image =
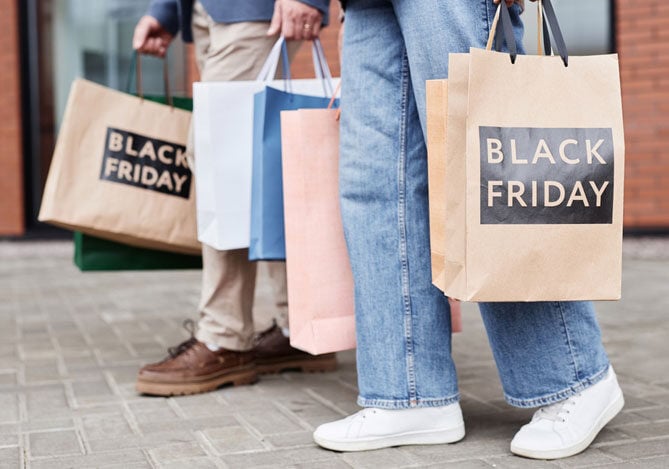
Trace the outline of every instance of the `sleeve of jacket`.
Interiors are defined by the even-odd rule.
[[[177,34],[180,28],[179,19],[178,0],[152,0],[148,8],[147,14],[155,18],[161,25],[164,28],[173,35]]]
[[[329,21],[329,10],[330,0],[298,0],[302,3],[306,4],[315,8],[319,10],[323,15],[323,25],[327,25]]]

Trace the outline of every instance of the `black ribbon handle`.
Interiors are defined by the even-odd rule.
[[[545,54],[552,55],[552,43],[565,66],[568,66],[568,57],[567,48],[552,5],[551,0],[542,0],[542,6],[543,10],[542,21],[543,38]],[[495,50],[501,51],[504,43],[506,43],[511,58],[511,62],[515,64],[517,56],[517,47],[510,15],[508,8],[504,0],[500,1],[500,20],[495,33]],[[553,41],[551,41],[551,33],[552,33]]]

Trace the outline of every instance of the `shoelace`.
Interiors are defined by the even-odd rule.
[[[547,406],[540,409],[536,415],[539,418],[553,421],[566,422],[565,414],[570,414],[572,409],[569,409],[577,404],[577,399],[582,395],[580,393],[567,399]]]
[[[195,337],[195,333],[196,327],[195,323],[192,319],[188,319],[183,322],[183,328],[190,333],[190,338],[183,342],[177,346],[168,348],[168,352],[171,358],[175,358],[188,350],[197,343],[197,339]]]

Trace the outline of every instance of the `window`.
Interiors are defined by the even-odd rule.
[[[612,41],[611,0],[605,0],[553,0],[552,2],[570,55],[581,55],[604,54],[612,52],[613,46]],[[525,27],[524,45],[528,54],[537,54],[537,26],[536,5],[528,0],[526,0],[526,10],[523,16]]]

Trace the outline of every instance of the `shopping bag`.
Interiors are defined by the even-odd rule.
[[[274,80],[280,59],[283,42],[283,37],[277,41],[257,79],[253,81],[199,82],[194,84],[194,147],[196,158],[195,169],[197,180],[197,213],[198,237],[200,241],[220,250],[247,248],[250,242],[251,185],[252,175],[254,95],[264,90],[267,85],[282,90],[286,85],[286,80]],[[318,77],[314,79],[296,79],[290,81],[291,92],[311,96],[331,96],[326,80]]]
[[[355,348],[354,296],[352,274],[345,242],[340,212],[338,189],[339,124],[335,109],[306,109],[281,112],[283,181],[285,220],[287,283],[291,345],[316,355]]]
[[[74,244],[74,263],[82,271],[150,270],[181,269],[198,269],[202,267],[201,255],[182,254],[146,248],[142,248],[100,238],[75,231],[73,236]],[[164,104],[171,102],[172,106],[192,112],[192,98],[173,96],[174,97],[144,95],[144,99]],[[130,90],[131,87],[129,83],[126,89]]]
[[[200,255],[190,255],[136,247],[88,235],[75,230],[74,237],[74,263],[82,271],[149,270],[184,269],[198,269],[202,267],[202,260]]]
[[[176,252],[199,254],[200,248],[196,235],[194,191],[191,172],[185,156],[185,150],[190,122],[190,112],[113,90],[79,78],[72,86],[45,188],[38,220],[99,237],[137,246]]]
[[[447,80],[428,80],[426,84],[427,120],[428,175],[429,216],[432,281],[434,285],[443,291],[444,287],[444,263],[445,211],[446,197],[445,193],[446,153],[446,137],[448,100],[447,87]]]
[[[302,95],[283,91],[267,86],[263,91],[256,94],[254,98],[253,160],[252,171],[251,216],[249,260],[286,260],[285,248],[281,150],[281,112],[290,110],[327,108],[332,98]],[[320,55],[320,48],[317,63],[329,76],[329,70],[324,55]]]
[[[446,214],[446,187],[445,183],[446,165],[446,140],[448,97],[448,89],[447,80],[428,80],[426,85],[427,111],[428,184],[431,260],[433,284],[443,292],[445,285],[444,248],[445,244]],[[451,332],[462,332],[461,307],[460,302],[449,298],[449,303],[451,315]]]
[[[624,142],[618,63],[616,55],[568,57],[551,3],[544,0],[543,5],[559,56],[520,56],[488,50],[472,49],[468,55],[451,55],[449,62],[446,187],[458,190],[457,201],[446,203],[447,234],[445,252],[445,294],[462,300],[493,301],[611,300],[620,298],[621,278]],[[514,47],[507,7],[501,1],[498,46],[503,33],[509,50]],[[451,134],[464,127],[463,141]]]

